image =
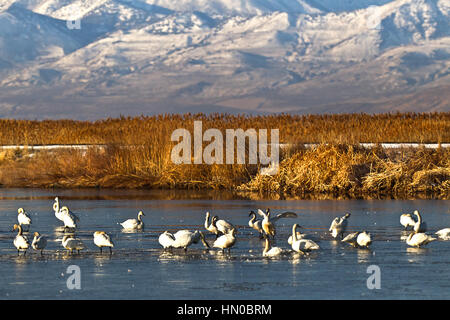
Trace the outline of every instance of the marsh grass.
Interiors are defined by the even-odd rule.
[[[313,195],[328,195],[356,197],[384,194],[391,195],[427,193],[448,199],[450,187],[450,150],[441,148],[435,150],[423,149],[384,150],[379,147],[367,149],[358,146],[358,142],[410,142],[437,143],[450,141],[450,113],[417,114],[413,113],[397,114],[368,115],[364,114],[300,116],[288,115],[254,116],[216,114],[210,115],[196,114],[110,119],[92,122],[65,120],[32,121],[22,120],[0,120],[0,143],[6,145],[93,144],[88,150],[67,149],[33,151],[26,148],[22,150],[5,150],[0,152],[0,184],[5,187],[59,187],[70,188],[85,187],[237,190],[241,192],[261,192],[309,197]],[[172,133],[177,128],[186,128],[192,133],[194,120],[203,121],[203,131],[209,128],[219,129],[225,134],[225,129],[280,129],[280,143],[290,143],[290,147],[282,150],[280,170],[276,176],[260,176],[260,165],[176,165],[171,160],[171,150],[176,143],[169,140]],[[322,143],[318,147],[311,149],[304,148],[303,143]]]

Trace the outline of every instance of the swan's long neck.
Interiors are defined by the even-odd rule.
[[[59,203],[59,199],[57,198],[56,197],[55,202],[53,207],[55,212],[59,212],[60,207]]]
[[[295,224],[292,229],[292,235],[293,241],[297,241],[297,236],[296,231],[297,225]]]
[[[254,214],[251,215],[250,223],[253,225],[256,218],[256,215]]]
[[[418,217],[418,221],[419,225],[422,224],[422,219],[420,213],[417,211],[414,212],[417,217]]]
[[[209,219],[210,215],[209,217],[209,212],[206,213],[205,222],[205,228],[208,229],[209,225]]]
[[[267,238],[266,237],[265,247],[263,253],[267,253],[269,251],[270,247],[269,239]]]
[[[206,248],[210,248],[209,244],[207,243],[203,234],[203,233],[200,232],[200,238],[203,244]]]
[[[22,232],[22,228],[21,225],[18,225],[18,235],[21,236],[23,231]]]

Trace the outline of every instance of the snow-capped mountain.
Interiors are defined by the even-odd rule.
[[[0,0],[0,113],[1,117],[50,118],[73,117],[86,119],[127,114],[174,112],[299,112],[304,113],[333,112],[425,111],[450,110],[450,0],[176,0],[46,0]],[[78,20],[80,29],[76,29],[74,20]]]

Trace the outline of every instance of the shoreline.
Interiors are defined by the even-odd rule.
[[[290,148],[284,150],[278,171],[275,175],[260,175],[260,165],[178,165],[168,162],[161,172],[145,169],[138,173],[136,169],[150,158],[133,160],[126,169],[111,167],[110,164],[134,156],[133,150],[106,147],[105,150],[14,150],[0,158],[0,189],[18,188],[73,189],[87,188],[91,189],[134,190],[163,190],[173,192],[208,192],[231,193],[233,198],[258,199],[441,199],[446,200],[450,199],[450,148],[429,149],[425,148],[386,149],[378,147],[370,148],[347,144],[341,145],[325,144],[312,148]]]

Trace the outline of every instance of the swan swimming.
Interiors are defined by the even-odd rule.
[[[265,247],[263,251],[263,256],[266,257],[273,257],[278,256],[284,253],[284,251],[282,248],[278,247],[271,247],[269,237],[265,236]]]
[[[18,211],[18,215],[17,217],[19,225],[20,225],[25,229],[24,227],[26,226],[28,231],[32,222],[31,218],[28,215],[24,210],[23,208],[19,208]]]
[[[435,234],[437,234],[439,238],[441,238],[443,240],[450,240],[450,228],[446,228],[442,229],[436,232]]]
[[[102,248],[104,247],[108,247],[111,255],[112,253],[112,247],[114,247],[114,245],[112,241],[111,240],[109,235],[103,231],[95,231],[93,235],[94,237],[94,244],[100,248],[100,253],[102,253]]]
[[[213,246],[213,247],[222,249],[222,253],[227,248],[229,253],[230,252],[236,241],[236,236],[235,238],[236,233],[236,229],[234,228],[233,228],[230,233],[225,234],[219,237],[214,241]]]
[[[342,240],[344,237],[344,233],[346,230],[348,224],[348,220],[346,220],[350,217],[350,213],[346,213],[343,217],[337,217],[333,220],[331,225],[329,229],[333,238],[337,238],[340,234]]]
[[[304,254],[304,253],[309,252],[313,250],[317,250],[321,248],[318,244],[311,240],[305,239],[298,239],[297,237],[297,233],[296,229],[302,227],[297,224],[294,224],[292,228],[292,242],[291,246],[294,251]]]
[[[20,250],[24,250],[24,256],[29,246],[29,245],[27,237],[22,234],[23,231],[21,226],[16,224],[14,224],[13,229],[14,232],[17,228],[18,229],[18,233],[14,239],[13,243],[16,248],[17,248],[18,254],[19,255],[20,254]]]
[[[43,255],[43,250],[46,248],[47,244],[47,239],[46,237],[41,235],[37,232],[36,233],[35,231],[34,236],[32,243],[32,248],[37,251],[41,251],[41,255]]]
[[[119,224],[125,229],[129,229],[127,230],[135,229],[139,229],[139,230],[144,228],[144,223],[141,217],[146,215],[141,211],[139,211],[137,218],[138,219],[129,219]]]

